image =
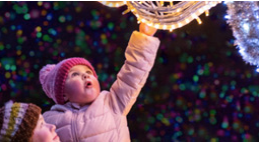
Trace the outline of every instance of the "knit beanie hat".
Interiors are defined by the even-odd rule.
[[[19,103],[13,103],[12,101],[8,101],[1,109],[0,107],[0,142],[30,142],[33,134],[34,129],[36,128],[39,117],[41,113],[41,108],[33,104]]]
[[[69,71],[73,66],[78,65],[84,65],[90,68],[92,71],[95,77],[98,78],[96,73],[93,67],[90,62],[83,58],[82,58],[74,57],[76,58],[71,58],[65,59],[57,64],[49,64],[43,67],[40,71],[39,77],[42,87],[44,91],[48,97],[53,99],[55,103],[59,104],[63,104],[65,103],[64,98],[64,87],[67,76]]]

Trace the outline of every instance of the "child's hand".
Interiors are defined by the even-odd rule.
[[[141,23],[139,27],[140,32],[145,34],[149,36],[152,36],[156,33],[157,29],[149,26],[143,23]]]

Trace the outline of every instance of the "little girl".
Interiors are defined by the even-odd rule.
[[[51,110],[44,113],[43,115],[46,122],[56,125],[58,134],[61,140],[65,142],[72,141],[91,141],[89,142],[101,141],[105,142],[110,141],[130,141],[129,129],[128,129],[126,117],[133,104],[134,104],[139,93],[145,83],[151,69],[153,65],[160,42],[157,38],[151,36],[155,35],[156,29],[149,27],[144,24],[140,24],[140,32],[134,31],[129,42],[125,53],[126,61],[117,75],[117,79],[111,87],[110,91],[100,91],[100,87],[95,70],[89,62],[82,58],[71,58],[63,60],[56,65],[47,65],[40,70],[40,80],[43,89],[46,94],[55,101],[56,105],[52,106]]]
[[[45,122],[42,115],[41,114],[41,108],[33,104],[19,103],[13,103],[12,101],[8,101],[1,109],[0,107],[0,142],[58,142],[60,141],[55,131],[55,126],[51,124],[45,123]]]

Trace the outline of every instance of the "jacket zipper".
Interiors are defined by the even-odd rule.
[[[77,112],[73,112],[73,117],[71,125],[72,129],[73,138],[75,139],[72,139],[76,141],[74,142],[79,142],[78,139],[76,131],[79,131],[76,129],[76,125],[78,114]]]

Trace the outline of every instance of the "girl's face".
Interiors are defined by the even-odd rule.
[[[72,67],[69,72],[65,83],[64,92],[65,92],[64,96],[65,100],[68,100],[73,103],[77,103],[81,105],[81,106],[92,103],[97,97],[100,93],[100,87],[98,79],[95,77],[91,69],[84,65],[77,65],[73,67]]]
[[[34,142],[60,142],[59,136],[56,134],[55,129],[56,129],[55,125],[49,124],[45,122],[43,117],[44,116],[40,115],[39,120],[38,120],[36,128],[35,128],[33,133],[32,140]]]

